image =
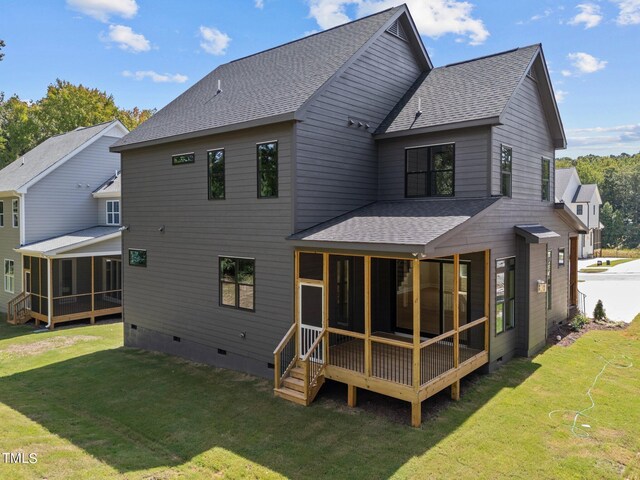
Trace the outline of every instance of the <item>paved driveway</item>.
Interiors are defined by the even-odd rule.
[[[640,259],[611,267],[608,271],[601,273],[578,273],[579,282],[578,289],[586,295],[586,308],[588,315],[592,316],[597,300],[601,299],[608,317],[613,320],[631,322],[636,315],[640,313]],[[579,260],[579,269],[595,263],[597,259]]]

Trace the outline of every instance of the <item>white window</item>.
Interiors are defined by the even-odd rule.
[[[13,260],[5,259],[4,262],[4,288],[5,292],[14,293],[15,283],[15,277],[14,262]]]
[[[18,199],[13,199],[12,202],[12,225],[15,229],[19,227],[19,206],[18,208],[19,203]]]
[[[0,201],[0,227],[4,227],[4,201]]]
[[[120,225],[120,200],[110,200],[106,202],[106,215],[107,219],[106,221],[107,225]]]

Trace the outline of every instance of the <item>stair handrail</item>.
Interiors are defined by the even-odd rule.
[[[304,370],[305,383],[304,388],[305,398],[308,398],[311,388],[315,386],[319,377],[324,370],[324,361],[313,361],[313,356],[317,349],[321,346],[326,334],[326,330],[324,327],[318,336],[301,360]]]
[[[25,302],[26,300],[31,294],[23,291],[8,302],[7,311],[7,320],[10,322],[16,322],[18,315],[18,306],[21,302]]]
[[[280,388],[281,382],[282,380],[296,363],[297,352],[296,351],[295,346],[298,342],[294,342],[294,353],[291,359],[289,359],[284,372],[281,373],[281,355],[286,346],[289,344],[292,339],[295,339],[297,330],[297,324],[293,323],[274,351],[274,379],[275,389]]]
[[[579,290],[577,290],[578,296],[578,309],[581,313],[586,315],[586,294],[582,292]]]

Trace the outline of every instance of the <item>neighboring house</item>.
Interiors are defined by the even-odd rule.
[[[578,258],[591,258],[601,250],[602,226],[600,219],[600,208],[602,201],[597,184],[582,184],[575,167],[570,168],[558,169],[555,172],[556,183],[555,198],[556,202],[561,202],[567,205],[587,227],[587,232],[579,234],[578,247]]]
[[[4,263],[4,287],[0,293],[0,305],[11,323],[20,323],[35,317],[37,323],[44,322],[51,328],[61,322],[83,318],[89,318],[121,312],[121,248],[119,155],[109,152],[109,146],[128,132],[118,120],[76,130],[49,138],[0,171],[0,250]]]
[[[550,328],[568,318],[570,304],[575,304],[575,238],[585,225],[563,205],[554,203],[554,153],[566,143],[541,47],[536,45],[434,69],[406,7],[400,6],[218,67],[111,148],[122,155],[124,214],[123,248],[129,258],[124,267],[125,345],[167,352],[260,375],[275,375],[275,394],[302,404],[309,404],[326,378],[348,384],[349,404],[355,404],[357,387],[368,389],[412,403],[412,424],[420,424],[420,402],[448,386],[457,399],[461,377],[484,365],[494,367],[516,355],[531,355],[543,347]]]

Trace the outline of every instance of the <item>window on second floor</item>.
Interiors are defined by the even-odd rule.
[[[501,195],[511,197],[512,195],[512,148],[502,145],[501,148],[501,192],[500,190]]]
[[[278,144],[275,140],[274,142],[262,143],[257,145],[257,160],[258,182],[258,198],[263,198],[278,197]]]
[[[19,200],[17,199],[13,199],[12,202],[12,225],[15,229],[19,227]]]
[[[583,205],[577,205],[576,207],[576,211],[577,215],[582,215],[583,213]]]
[[[4,227],[4,201],[1,201],[0,199],[0,227]]]
[[[593,215],[596,215],[596,205],[593,205]]]
[[[453,144],[410,148],[405,149],[405,197],[454,196],[454,171],[455,156]]]
[[[225,153],[224,149],[218,149],[216,150],[207,151],[208,165],[208,197],[210,200],[217,199],[225,199]]]
[[[120,200],[108,200],[106,203],[106,225],[120,225]]]
[[[541,199],[544,201],[550,201],[550,160],[546,158],[542,158],[541,167],[542,171],[541,172],[542,177],[541,190]]]

